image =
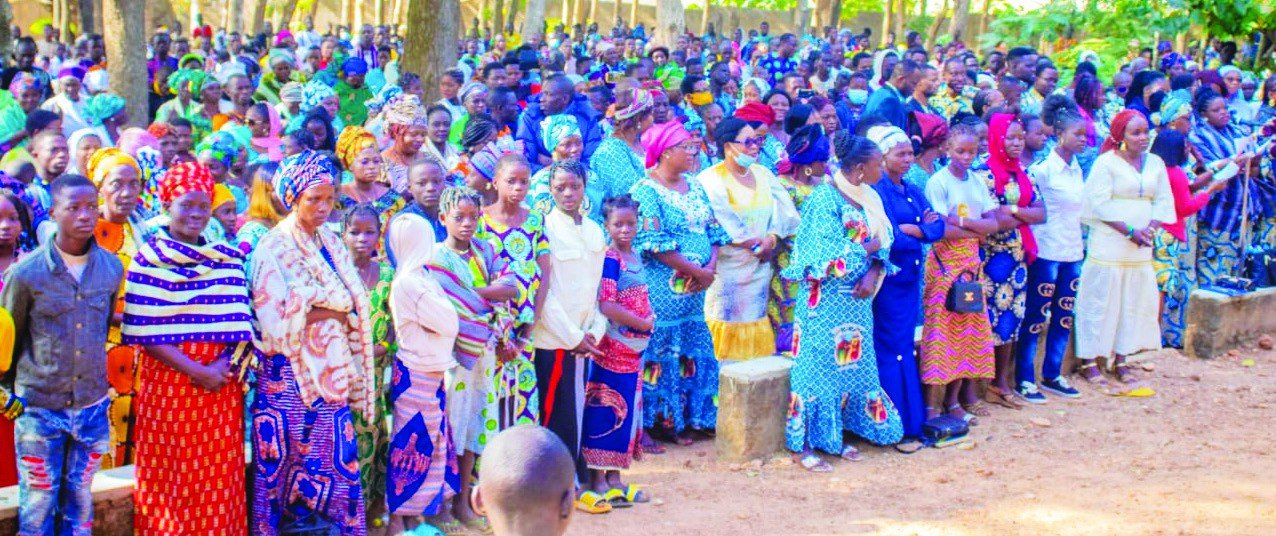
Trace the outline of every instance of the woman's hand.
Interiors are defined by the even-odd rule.
[[[322,307],[312,307],[306,314],[306,323],[308,326],[324,320],[335,320],[343,324],[347,323],[349,318],[348,314],[331,309]]]
[[[519,346],[515,340],[506,341],[498,345],[496,349],[497,361],[501,364],[507,363],[515,359],[519,353]]]
[[[924,235],[919,227],[914,224],[902,224],[898,226],[902,233],[909,236],[920,240],[924,238]]]
[[[211,392],[219,391],[229,380],[231,376],[229,360],[225,358],[220,358],[215,361],[207,365],[202,365],[192,371],[191,378],[193,383],[202,388]]]
[[[577,354],[580,354],[591,359],[604,356],[603,354],[597,347],[596,342],[592,334],[586,334],[581,341],[572,351]]]
[[[713,270],[707,267],[702,267],[697,272],[692,274],[692,276],[700,289],[707,289],[713,282],[715,278],[715,274]]]
[[[879,264],[874,264],[857,282],[852,292],[853,296],[858,299],[865,299],[871,297],[875,290],[881,268]]]
[[[881,250],[882,246],[880,239],[875,237],[863,243],[863,247],[870,256],[876,253]]]
[[[932,210],[928,209],[924,212],[922,219],[923,223],[927,224],[932,223],[940,219],[940,215]]]

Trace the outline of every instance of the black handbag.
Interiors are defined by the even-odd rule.
[[[969,431],[969,425],[966,420],[946,415],[942,415],[923,422],[922,441],[928,445],[934,445],[965,436]]]
[[[959,274],[946,294],[945,307],[950,312],[961,314],[983,313],[985,305],[982,285],[971,271],[967,270]],[[936,260],[942,273],[947,273],[942,261],[937,255]]]

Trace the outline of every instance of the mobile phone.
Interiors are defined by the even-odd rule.
[[[813,98],[817,93],[812,89],[800,89],[797,93],[797,98],[800,100],[805,100]]]
[[[620,72],[615,71],[611,71],[606,73],[604,78],[606,83],[611,84],[616,84],[624,78],[624,74]]]

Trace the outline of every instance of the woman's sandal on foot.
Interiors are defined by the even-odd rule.
[[[638,503],[647,503],[650,499],[642,489],[638,486],[630,484],[626,485],[622,488],[611,488],[603,495],[613,507],[617,507],[621,508],[628,507]]]
[[[844,460],[855,462],[861,461],[863,459],[859,450],[852,446],[846,445],[842,451],[840,457]]]
[[[801,456],[799,463],[803,468],[809,471],[819,473],[825,473],[833,471],[833,467],[812,451]]]
[[[978,418],[973,414],[966,411],[961,404],[954,404],[948,408],[948,415],[953,417],[962,419],[968,423],[968,425],[973,426],[977,425],[979,422]]]
[[[604,514],[612,511],[613,506],[603,495],[591,490],[587,490],[580,494],[575,502],[575,508],[581,511],[592,514]]]
[[[895,450],[903,454],[912,454],[922,449],[925,445],[919,441],[913,440],[902,442],[894,445]]]

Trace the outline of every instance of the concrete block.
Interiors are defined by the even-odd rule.
[[[1276,288],[1266,288],[1236,296],[1230,296],[1200,289],[1194,291],[1189,298],[1186,321],[1187,325],[1184,344],[1186,353],[1193,357],[1209,359],[1223,356],[1230,350],[1254,345],[1261,335],[1276,332],[1276,315],[1271,314],[1276,308]]]
[[[719,460],[727,462],[737,462],[767,457],[783,450],[785,445],[785,428],[790,391],[789,373],[792,366],[791,360],[773,356],[726,364],[720,368],[718,412],[715,446]]]

